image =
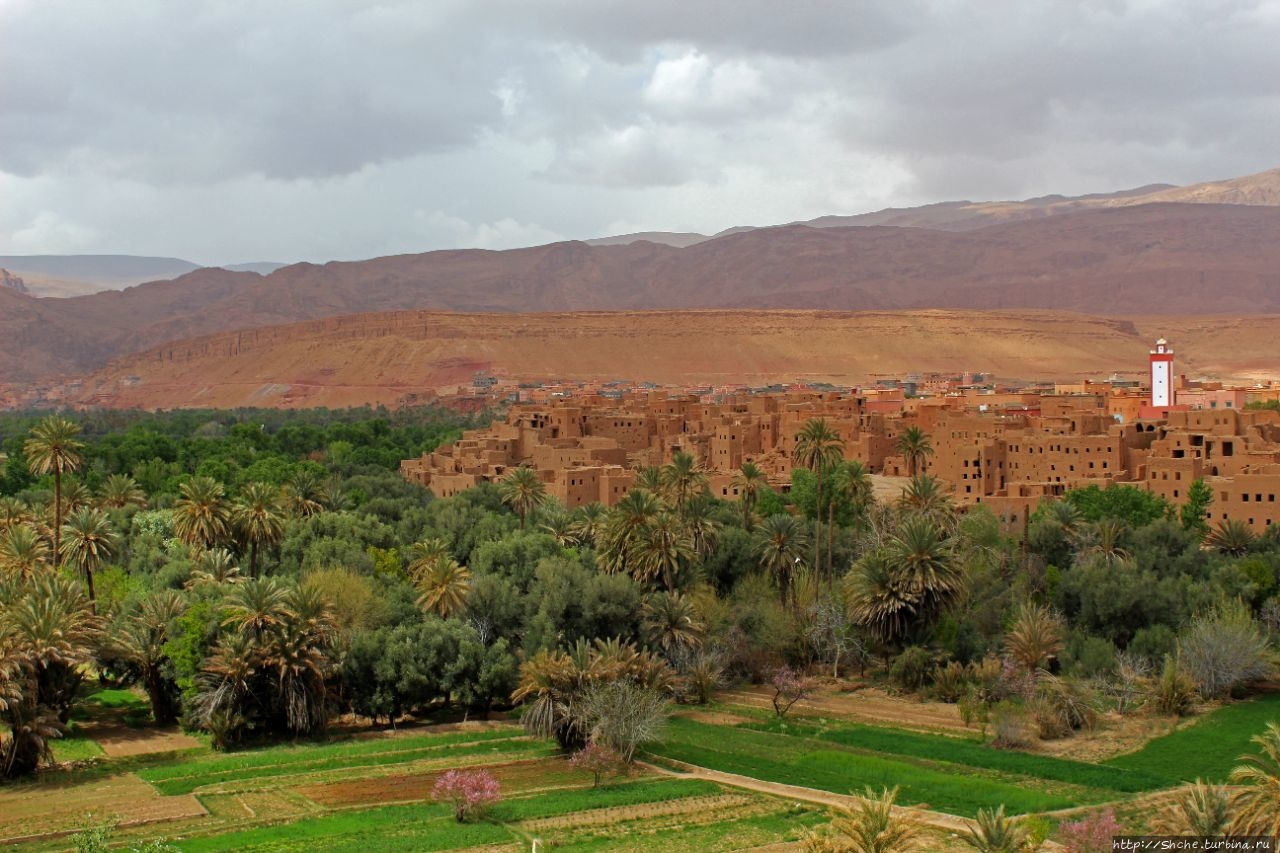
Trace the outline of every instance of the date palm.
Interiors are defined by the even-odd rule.
[[[52,474],[54,478],[54,496],[53,551],[55,568],[60,558],[60,532],[62,525],[62,474],[79,470],[83,460],[82,452],[84,445],[77,438],[81,427],[65,418],[56,415],[47,417],[34,427],[23,448],[30,472],[37,476]]]
[[[820,536],[816,535],[817,526],[820,521],[823,507],[823,489],[825,473],[843,458],[843,441],[822,417],[807,421],[797,437],[793,455],[795,462],[813,472],[815,476],[817,508],[815,517],[814,556],[813,564],[816,571],[821,570]]]
[[[850,617],[855,623],[862,626],[878,641],[887,646],[898,644],[910,631],[916,612],[917,598],[907,592],[897,577],[893,559],[886,547],[866,552],[856,563],[844,579],[845,594]]]
[[[0,496],[0,532],[19,524],[30,522],[33,517],[29,507],[23,501],[14,497]]]
[[[955,559],[952,543],[938,525],[924,517],[907,517],[900,526],[897,535],[890,540],[889,547],[895,574],[906,593],[917,598],[917,615],[933,615],[949,605],[963,591],[963,575]]]
[[[99,506],[105,509],[120,509],[131,506],[141,507],[146,506],[147,500],[145,493],[132,477],[122,474],[113,474],[104,480],[99,490],[98,501]]]
[[[609,514],[607,508],[599,502],[593,502],[577,509],[572,516],[572,532],[579,543],[595,548]]]
[[[209,477],[197,476],[180,486],[180,496],[174,506],[174,529],[180,539],[187,544],[212,549],[228,541],[231,528],[231,513],[222,484]]]
[[[1234,794],[1232,804],[1235,815],[1231,831],[1235,834],[1275,836],[1280,835],[1280,723],[1272,721],[1267,723],[1264,732],[1250,739],[1258,748],[1258,753],[1241,757],[1244,763],[1234,768],[1230,775],[1231,782],[1240,787]]]
[[[231,522],[237,538],[243,547],[247,546],[250,554],[250,577],[258,577],[258,560],[260,549],[274,547],[283,539],[285,526],[285,514],[281,489],[268,483],[254,482],[245,485],[240,497],[231,510]]]
[[[949,522],[955,510],[946,487],[941,480],[926,474],[919,474],[911,477],[899,500],[899,506],[903,509],[940,522]]]
[[[113,555],[116,542],[116,533],[106,513],[100,509],[87,507],[78,510],[69,517],[62,530],[62,556],[83,573],[91,605],[96,607],[94,576],[103,563]]]
[[[501,498],[519,517],[520,529],[524,529],[528,517],[535,512],[546,500],[546,486],[533,468],[518,467],[498,483],[498,487]]]
[[[64,484],[62,498],[64,518],[82,508],[93,505],[95,501],[91,491],[84,483],[77,480],[73,480]]]
[[[447,618],[458,615],[465,611],[467,598],[471,585],[471,575],[468,569],[449,557],[439,557],[430,563],[420,574],[416,575],[416,586],[419,592],[418,605],[426,611]]]
[[[803,523],[799,519],[787,514],[777,514],[764,519],[757,532],[757,554],[762,568],[774,578],[778,586],[781,603],[786,606],[790,599],[794,572],[803,565],[803,558],[808,545]]]
[[[633,489],[641,489],[655,495],[661,495],[663,491],[662,473],[661,469],[655,466],[646,466],[637,471],[633,485]]]
[[[1237,519],[1227,519],[1218,522],[1211,530],[1205,541],[1210,548],[1229,556],[1238,557],[1246,555],[1257,541],[1257,537],[1245,522]]]
[[[187,586],[192,587],[202,584],[235,584],[242,580],[240,569],[233,554],[225,548],[201,549],[194,557],[192,574]]]
[[[660,578],[667,591],[675,590],[678,576],[682,568],[695,558],[694,544],[688,528],[676,513],[662,508],[650,521],[639,530],[633,542],[627,561],[633,577],[640,583],[650,583]]]
[[[868,470],[860,460],[850,460],[837,468],[832,478],[832,486],[833,492],[849,502],[854,511],[855,519],[862,520],[867,516],[875,500],[873,484]]]
[[[962,842],[980,853],[1024,853],[1032,848],[1030,833],[1026,826],[1010,817],[1006,817],[1004,806],[1000,805],[996,810],[978,809],[975,824],[959,837]]]
[[[299,469],[284,487],[285,503],[289,512],[296,517],[309,517],[324,510],[323,487],[318,476],[310,469]]]
[[[656,516],[662,508],[662,504],[653,493],[642,489],[632,489],[617,503],[604,522],[597,544],[597,563],[604,572],[614,573],[628,570],[630,557],[640,533]]]
[[[14,572],[22,579],[27,578],[49,564],[51,557],[51,550],[48,542],[32,524],[20,523],[0,532],[0,567]]]
[[[258,644],[262,644],[269,633],[277,629],[294,616],[289,607],[288,589],[272,578],[255,578],[234,586],[224,607],[223,626],[229,627]]]
[[[1074,541],[1076,551],[1075,560],[1077,564],[1096,561],[1109,566],[1128,561],[1131,553],[1121,545],[1128,532],[1128,525],[1121,520],[1107,518],[1090,525],[1083,525],[1076,530]]]
[[[805,851],[813,853],[905,853],[919,849],[917,843],[923,832],[923,827],[916,819],[894,810],[898,788],[884,789],[878,794],[868,786],[852,808],[838,808],[827,831],[809,833],[805,840]]]
[[[1195,782],[1181,788],[1153,819],[1150,826],[1152,833],[1164,835],[1209,837],[1227,835],[1231,830],[1231,794],[1225,786],[1209,784],[1197,778]]]
[[[767,478],[763,470],[751,462],[744,462],[739,471],[734,474],[731,484],[737,491],[743,515],[743,526],[749,533],[752,527],[752,514],[759,498],[760,493],[767,487]]]
[[[429,572],[435,563],[441,560],[452,558],[451,550],[447,542],[437,537],[430,537],[416,542],[410,547],[407,571],[411,579],[416,583]]]
[[[641,613],[641,628],[648,645],[664,654],[669,660],[681,653],[699,648],[703,642],[704,628],[698,620],[691,601],[679,592],[665,592],[651,595],[646,598]]]
[[[182,595],[172,590],[163,590],[152,594],[142,600],[136,612],[127,620],[115,639],[116,650],[139,669],[143,686],[149,697],[154,719],[158,725],[167,725],[176,721],[179,709],[178,692],[173,679],[165,672],[168,655],[164,647],[170,636],[170,626],[186,611],[186,602]]]
[[[928,457],[933,455],[934,450],[930,438],[920,427],[910,426],[899,435],[897,443],[897,450],[904,458],[907,463],[909,476],[915,477],[920,472],[921,466]]]
[[[545,512],[543,516],[544,520],[540,527],[542,531],[552,536],[561,547],[576,547],[580,542],[573,516],[558,505],[554,510]]]
[[[702,561],[710,556],[714,551],[722,525],[714,517],[716,506],[714,499],[704,493],[687,503],[682,514],[682,519],[691,541],[696,557]]]
[[[705,473],[699,470],[696,459],[690,454],[677,450],[673,455],[671,462],[661,468],[660,479],[662,491],[674,504],[677,511],[681,513],[691,500],[706,488],[707,480]]]
[[[1046,606],[1028,601],[1019,607],[1005,637],[1005,652],[1028,672],[1034,673],[1046,659],[1062,650],[1063,644],[1064,625],[1062,619]]]

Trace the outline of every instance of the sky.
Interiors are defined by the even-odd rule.
[[[200,263],[350,259],[451,248],[503,248],[648,230],[715,232],[736,225],[763,225],[947,200],[983,200],[1110,191],[1158,182],[1181,184],[1245,175],[1280,166],[1280,0],[972,0],[493,0],[410,2],[311,0],[0,0],[0,254],[126,253],[182,257]]]

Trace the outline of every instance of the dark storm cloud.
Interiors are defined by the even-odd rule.
[[[977,199],[1110,190],[1157,181],[1188,183],[1280,166],[1280,1],[1029,0],[840,2],[511,0],[215,2],[0,0],[0,249],[11,252],[117,251],[186,254],[197,260],[324,259],[459,245],[492,246],[640,229],[705,230],[962,197]]]

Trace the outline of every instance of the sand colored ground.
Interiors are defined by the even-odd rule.
[[[1280,353],[1270,343],[1280,336],[1280,317],[1176,317],[1116,319],[1046,311],[982,312],[928,310],[900,312],[705,311],[554,314],[448,314],[418,311],[363,315],[219,334],[176,342],[121,359],[73,387],[72,398],[82,404],[150,408],[261,406],[294,408],[398,403],[410,396],[467,387],[478,370],[516,381],[650,381],[672,385],[718,385],[810,381],[854,385],[911,372],[976,372],[1027,380],[1070,380],[1144,374],[1151,341],[1162,335],[1174,344],[1179,374],[1251,380],[1280,373]]]
[[[203,745],[199,739],[182,733],[177,727],[163,728],[136,728],[118,724],[98,724],[90,723],[84,725],[85,735],[98,743],[107,757],[114,758],[168,752],[199,747]]]

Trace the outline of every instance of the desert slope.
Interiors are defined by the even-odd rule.
[[[713,311],[546,314],[454,314],[418,311],[363,315],[221,334],[172,343],[115,361],[83,382],[79,404],[155,408],[257,405],[292,407],[395,403],[410,395],[469,383],[475,371],[488,370],[518,381],[631,379],[671,384],[762,384],[806,379],[854,385],[880,374],[972,370],[1028,379],[1066,379],[1144,371],[1151,338],[1164,333],[1176,344],[1179,372],[1232,374],[1238,368],[1280,370],[1280,354],[1259,359],[1251,345],[1280,333],[1280,318],[1153,318],[1134,321],[1035,311],[1003,312],[914,311],[904,312]],[[1224,331],[1250,329],[1239,343]]]
[[[5,321],[22,337],[0,339],[0,375],[15,381],[35,379],[62,365],[87,373],[113,358],[178,339],[367,312],[425,310],[490,312],[711,309],[910,310],[932,308],[975,310],[1048,309],[1117,316],[1157,313],[1280,313],[1280,207],[1163,204],[1093,211],[961,232],[886,227],[834,228],[789,227],[753,230],[679,249],[647,242],[593,247],[577,241],[506,251],[446,251],[322,265],[295,264],[265,276],[203,268],[178,279],[72,299],[15,301]]]

